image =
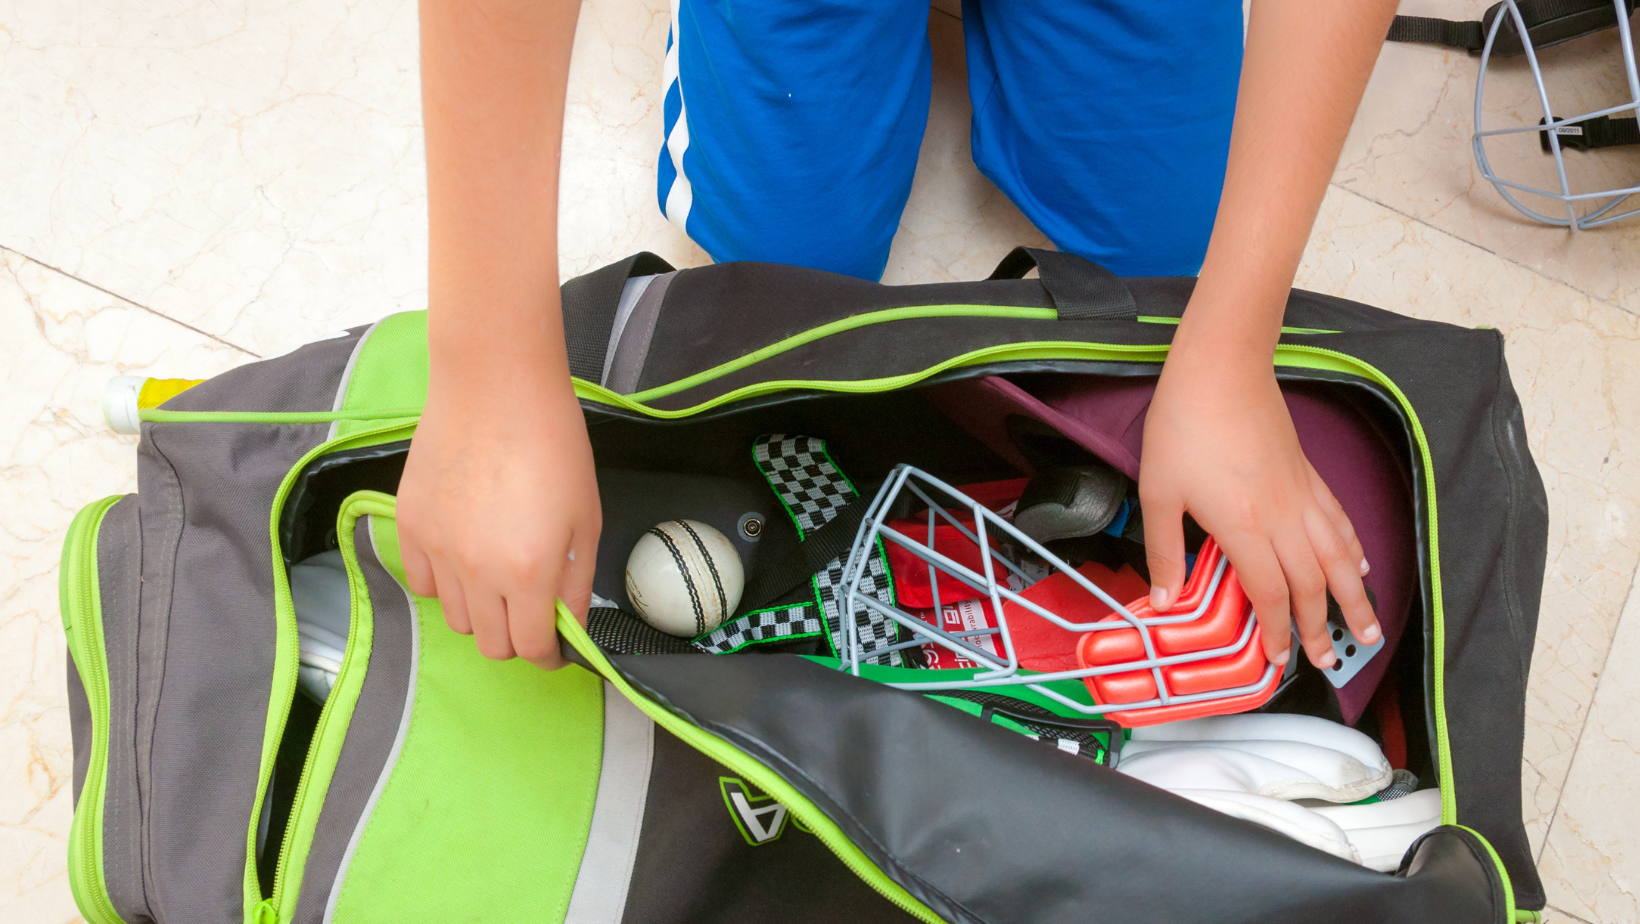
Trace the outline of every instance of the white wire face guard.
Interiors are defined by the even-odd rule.
[[[1640,192],[1640,184],[1592,192],[1573,192],[1568,176],[1561,137],[1582,135],[1583,129],[1578,123],[1604,116],[1640,115],[1640,78],[1628,10],[1623,0],[1613,0],[1626,80],[1627,101],[1614,106],[1571,116],[1555,115],[1536,49],[1516,0],[1504,0],[1503,14],[1493,19],[1482,50],[1475,96],[1473,150],[1481,175],[1495,186],[1501,196],[1523,214],[1543,223],[1582,231],[1640,214],[1640,207],[1623,207],[1630,197]],[[1538,125],[1485,129],[1483,117],[1484,98],[1492,52],[1506,15],[1519,33],[1544,120]],[[1485,146],[1488,138],[1540,132],[1554,160],[1558,189],[1549,189],[1503,179],[1494,171]],[[1564,216],[1543,213],[1523,203],[1516,193],[1527,193],[1559,203],[1565,210]],[[1584,152],[1597,157],[1599,152]]]
[[[971,678],[889,682],[893,687],[924,692],[1023,685],[1080,714],[1113,716],[1131,727],[1189,716],[1245,711],[1267,700],[1279,679],[1277,668],[1265,659],[1257,623],[1223,555],[1205,548],[1191,582],[1205,591],[1190,609],[1154,614],[1145,599],[1124,604],[991,509],[924,471],[902,463],[893,470],[864,515],[845,566],[840,597],[845,637],[841,669],[860,675],[862,666],[889,651],[934,645],[980,667]],[[942,611],[939,574],[950,576],[988,603],[994,625],[949,632],[873,594],[867,580],[867,564],[878,551],[878,541],[897,545],[928,565],[936,615]],[[1142,646],[1142,654],[1127,660],[1086,664],[1078,669],[1036,673],[1022,669],[1006,613],[1010,604],[1069,631],[1084,634],[1079,652],[1099,649],[1095,635],[1126,632]],[[1087,602],[1098,615],[1092,622],[1074,612],[1058,613],[1025,595],[1034,576],[1004,554],[1007,547],[1035,555],[1051,574],[1065,575],[1087,593]],[[1157,633],[1224,615],[1226,607],[1235,607],[1233,638],[1226,644],[1182,652]],[[1204,691],[1182,691],[1175,670],[1201,669],[1231,662],[1247,664],[1251,658],[1262,667],[1255,682]],[[908,630],[911,640],[864,651],[858,628],[868,609]],[[925,542],[886,524],[902,495],[919,500],[928,529]],[[982,561],[982,572],[967,567],[933,546],[937,526],[954,527],[971,545],[969,559]],[[1137,677],[1151,693],[1147,698],[1113,702],[1099,690],[1100,680]],[[1069,679],[1084,680],[1095,701],[1092,705],[1064,695],[1046,684]],[[1191,606],[1191,593],[1184,594],[1178,606]]]

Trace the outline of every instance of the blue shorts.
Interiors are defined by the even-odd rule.
[[[932,90],[927,0],[675,0],[665,63],[664,140],[658,168],[658,195],[663,212],[716,260],[759,260],[809,266],[871,279],[879,278],[910,189]],[[1200,269],[1223,181],[1243,45],[1242,9],[1239,0],[964,0],[963,17],[972,110],[972,153],[977,166],[1062,250],[1084,255],[1122,275],[1190,275]]]

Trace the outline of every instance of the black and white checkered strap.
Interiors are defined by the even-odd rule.
[[[776,434],[761,436],[754,441],[754,461],[797,526],[800,540],[835,518],[859,494],[827,454],[824,441],[811,437]],[[823,626],[835,654],[844,645],[839,598],[847,556],[838,556],[827,563],[814,577],[815,602],[772,607],[733,620],[696,644],[713,652],[728,652],[754,642],[816,634]],[[890,645],[897,637],[897,626],[874,612],[865,612],[859,626],[862,648],[867,652]],[[887,603],[893,604],[893,591],[885,556],[880,548],[868,563],[863,589]],[[903,664],[900,652],[890,652],[867,663]]]

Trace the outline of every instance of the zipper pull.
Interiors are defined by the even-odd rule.
[[[253,909],[251,924],[279,924],[279,914],[271,899],[262,899]]]

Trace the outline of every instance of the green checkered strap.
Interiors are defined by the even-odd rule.
[[[754,460],[796,526],[800,542],[837,517],[844,508],[860,496],[827,453],[823,439],[770,433],[756,438],[753,447]],[[844,644],[839,597],[847,556],[837,556],[830,561],[811,579],[812,598],[786,601],[738,617],[696,641],[696,646],[714,653],[727,653],[761,642],[787,641],[817,635],[824,631],[834,654],[840,652]],[[898,650],[871,658],[869,652],[892,645],[898,637],[898,626],[872,610],[861,614],[859,629],[862,648],[868,653],[864,663],[904,664]],[[879,542],[864,577],[865,590],[891,606],[895,600],[886,557]]]

